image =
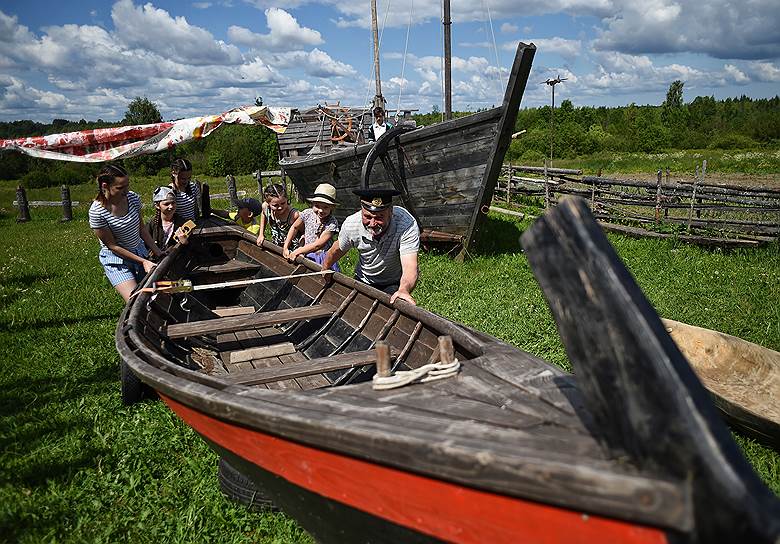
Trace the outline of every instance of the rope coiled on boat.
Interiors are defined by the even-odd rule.
[[[456,359],[449,363],[429,363],[418,368],[407,371],[399,371],[390,376],[385,377],[374,375],[372,386],[373,390],[386,390],[398,388],[414,383],[423,383],[452,377],[458,374],[461,366],[459,361]]]

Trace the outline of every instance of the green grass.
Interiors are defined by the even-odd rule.
[[[713,149],[703,149],[701,150],[672,150],[667,152],[653,153],[625,152],[602,152],[575,158],[554,158],[553,165],[559,168],[577,168],[590,175],[597,173],[600,169],[606,174],[629,173],[654,173],[659,168],[669,167],[674,176],[685,175],[692,178],[696,167],[701,166],[703,159],[708,161],[708,172],[731,174],[776,175],[780,172],[780,149],[727,150]],[[512,161],[517,164],[523,161]]]
[[[86,207],[79,207],[72,223],[61,224],[59,209],[33,209],[33,222],[16,225],[13,213],[0,213],[0,230],[4,234],[0,254],[0,524],[0,542],[106,542],[125,541],[310,542],[308,535],[283,514],[252,514],[224,500],[218,491],[215,455],[159,401],[128,408],[120,405],[117,356],[113,341],[115,323],[123,305],[104,277],[97,259],[98,244],[86,221]],[[708,251],[670,241],[637,240],[614,236],[611,240],[660,315],[729,333],[780,350],[780,250],[777,244],[758,249],[728,253]],[[519,237],[529,221],[517,222],[491,213],[487,232],[473,259],[461,265],[442,255],[426,254],[421,257],[421,282],[414,294],[421,306],[485,331],[568,369],[568,362],[547,306],[520,248]],[[780,456],[746,438],[736,437],[754,467],[775,493],[780,494]],[[147,202],[158,179],[132,180]],[[8,207],[14,184],[0,184],[0,206]],[[91,198],[92,186],[75,186],[72,193],[84,202]],[[252,189],[253,180],[242,177],[239,188]],[[344,263],[347,273],[354,267],[354,256]],[[43,190],[30,198],[46,199]],[[225,183],[215,180],[220,192]]]

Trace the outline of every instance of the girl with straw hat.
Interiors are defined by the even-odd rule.
[[[307,199],[311,207],[301,212],[290,228],[283,247],[283,254],[289,261],[294,261],[298,255],[304,255],[311,260],[321,265],[325,254],[333,244],[333,237],[339,230],[338,220],[331,214],[338,204],[336,197],[336,190],[333,185],[325,183],[317,186],[313,195]],[[304,241],[303,245],[291,252],[289,248],[293,240],[298,236],[303,230]],[[336,271],[341,271],[336,262],[331,268]]]

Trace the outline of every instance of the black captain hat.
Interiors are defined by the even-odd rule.
[[[393,189],[382,189],[366,188],[353,190],[354,194],[360,197],[362,208],[370,212],[378,212],[392,206],[392,198],[401,194],[400,191]]]

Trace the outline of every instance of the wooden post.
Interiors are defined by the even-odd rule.
[[[592,179],[591,182],[592,182],[591,193],[591,210],[595,215],[595,207],[596,185],[596,179]]]
[[[655,219],[655,223],[658,224],[660,223],[661,208],[662,196],[661,198],[662,190],[662,170],[659,168],[657,172],[657,187],[656,198]]]
[[[687,232],[690,232],[691,225],[696,196],[697,185],[699,178],[699,166],[697,165],[696,167],[694,180],[691,198],[688,217],[687,226]]]
[[[31,220],[28,202],[25,189],[20,184],[16,191],[16,199],[18,204],[19,210],[18,216],[16,222],[19,223],[27,222]]]
[[[451,336],[447,335],[443,336],[438,336],[438,344],[440,356],[440,362],[446,364],[450,364],[455,360],[453,344]]]
[[[701,178],[702,184],[704,184],[706,175],[707,160],[705,159],[702,164],[701,174]],[[697,206],[696,213],[697,218],[701,218],[701,208]],[[697,197],[697,204],[702,204],[702,199]],[[694,187],[694,195],[696,190],[696,187]]]
[[[238,198],[235,177],[232,175],[226,175],[226,182],[230,200],[231,206],[237,207]]]
[[[203,218],[207,218],[211,215],[210,192],[208,183],[204,182],[201,187],[201,200],[202,198],[201,207],[201,213]]]
[[[667,186],[669,186],[670,180],[670,169],[667,165],[665,175],[665,179]],[[669,208],[665,207],[664,208],[664,219],[668,219]]]
[[[385,341],[377,341],[375,346],[376,354],[376,372],[379,377],[389,377],[391,374],[391,366],[390,345]]]
[[[550,203],[549,183],[548,170],[548,161],[549,160],[545,159],[544,164],[544,178],[545,194],[544,198],[545,202],[545,209],[549,209]]]
[[[513,167],[510,161],[509,166],[508,177],[507,181],[506,194],[506,203],[509,204],[510,202],[510,196],[511,186],[513,174]]]
[[[63,216],[61,220],[63,222],[67,222],[72,220],[72,203],[69,188],[67,185],[62,185],[61,190],[62,207],[63,211]]]
[[[263,184],[263,180],[262,171],[258,170],[256,174],[256,178],[258,187],[258,192],[259,198],[262,202],[263,198],[263,193],[264,189]]]

